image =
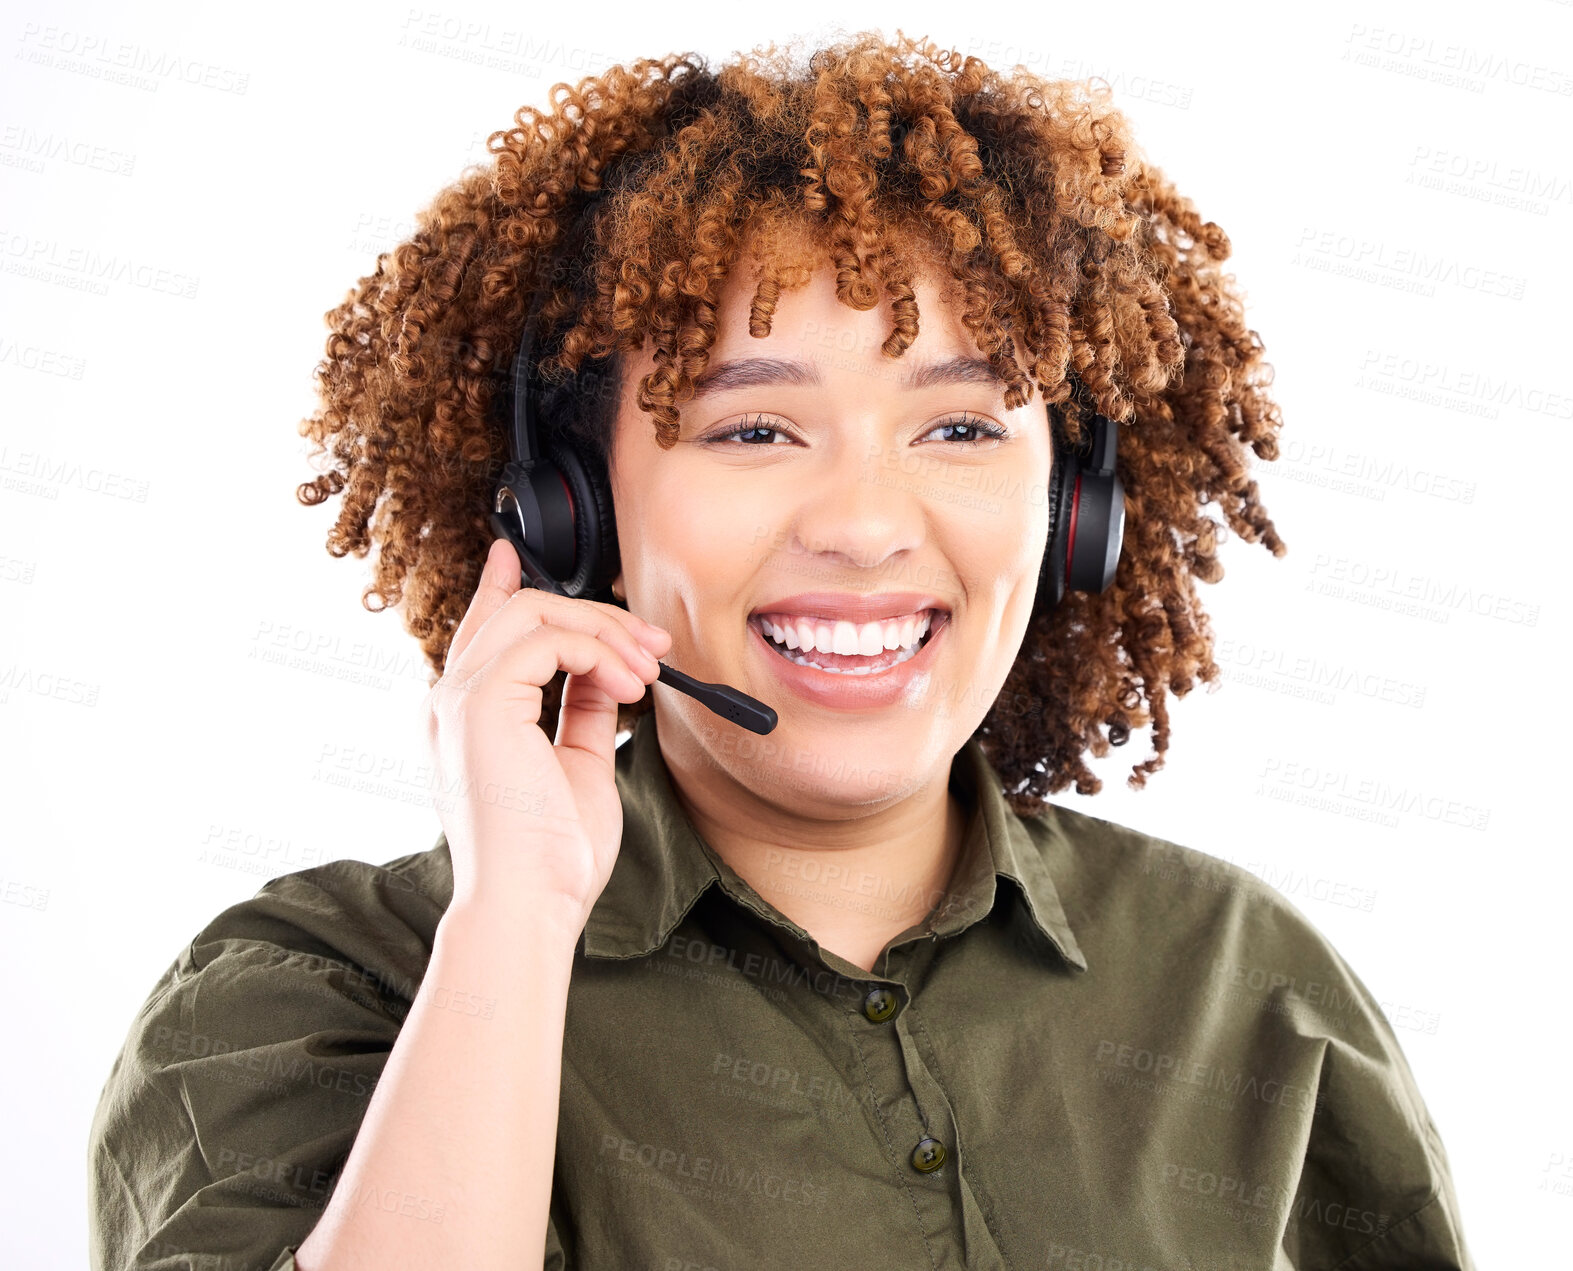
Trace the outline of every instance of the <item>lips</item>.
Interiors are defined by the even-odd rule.
[[[932,594],[913,592],[816,592],[781,597],[754,608],[745,624],[754,631],[771,675],[798,695],[820,706],[843,710],[890,707],[929,679],[933,644],[949,625],[952,607],[946,600]],[[767,624],[785,642],[767,634]]]
[[[948,611],[938,611],[915,650],[886,650],[876,656],[863,657],[816,652],[804,655],[796,651],[789,652],[766,636],[755,618],[745,624],[752,629],[750,645],[756,645],[772,680],[813,706],[840,711],[887,709],[905,703],[916,710],[932,680],[936,646],[944,643],[951,616]]]

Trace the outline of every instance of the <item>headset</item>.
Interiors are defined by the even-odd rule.
[[[576,408],[573,385],[551,385],[540,377],[534,352],[536,320],[548,288],[543,284],[538,290],[513,359],[509,391],[501,395],[510,456],[495,485],[489,522],[496,536],[509,539],[521,561],[521,584],[574,598],[590,597],[608,587],[619,571],[620,561],[610,488],[601,469],[567,436],[563,412]],[[1034,603],[1034,615],[1058,606],[1067,590],[1102,592],[1112,583],[1122,546],[1125,511],[1123,486],[1115,468],[1119,423],[1101,414],[1079,378],[1068,371],[1075,399],[1090,416],[1090,444],[1074,448],[1064,435],[1062,420],[1049,405],[1054,462],[1046,495],[1050,516],[1050,530]],[[776,726],[776,712],[735,688],[695,680],[663,664],[658,678],[740,726],[765,735]]]

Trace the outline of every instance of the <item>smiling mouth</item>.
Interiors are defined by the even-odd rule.
[[[835,674],[858,676],[881,673],[915,657],[921,650],[948,621],[949,614],[943,610],[930,609],[922,612],[921,633],[910,645],[895,649],[885,649],[873,655],[839,654],[818,648],[806,653],[800,648],[793,648],[782,638],[783,630],[757,616],[749,620],[749,625],[759,632],[765,643],[777,654],[795,665]]]

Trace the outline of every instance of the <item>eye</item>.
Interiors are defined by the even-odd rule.
[[[711,444],[738,439],[740,444],[757,447],[776,444],[772,442],[744,442],[739,439],[745,435],[774,434],[780,437],[789,436],[780,430],[764,426],[760,422],[767,417],[761,414],[755,416],[751,423],[746,419],[740,424],[728,430],[714,433],[704,438],[704,444]]]
[[[976,445],[981,438],[1001,440],[1008,438],[1009,432],[1003,427],[991,421],[969,416],[964,412],[959,418],[947,420],[936,426],[931,432],[943,429],[970,429],[971,436],[962,439]]]
[[[960,416],[948,419],[933,427],[927,435],[946,429],[966,429],[970,435],[959,438],[952,437],[944,439],[951,441],[959,440],[966,444],[977,445],[984,439],[1004,440],[1010,436],[1008,430],[992,421],[970,416],[964,411]],[[759,447],[777,444],[771,441],[743,441],[744,436],[758,437],[763,434],[770,434],[790,440],[790,434],[761,423],[768,417],[758,413],[751,422],[745,417],[744,421],[728,430],[712,434],[704,439],[704,445],[733,441],[741,445]]]

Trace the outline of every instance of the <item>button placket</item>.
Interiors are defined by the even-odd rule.
[[[909,1015],[903,1012],[897,1020],[895,1026],[910,1095],[921,1127],[921,1134],[912,1144],[909,1159],[910,1167],[920,1175],[934,1175],[953,1158],[953,1126],[949,1102],[923,1062],[909,1029]]]
[[[911,1006],[913,985],[920,984],[936,951],[933,939],[914,939],[890,950],[885,959],[890,977],[898,977],[892,982],[870,982],[857,1008],[870,1025],[895,1025],[899,1060],[894,1069],[904,1078],[902,1103],[910,1107],[909,1133],[917,1131],[911,1139],[906,1164],[919,1176],[933,1175],[953,1157],[953,1149],[930,1129],[929,1111],[936,1095],[949,1111],[938,1086],[927,1073],[906,1028],[906,1008]],[[894,1135],[904,1132],[892,1116],[886,1123]],[[894,1111],[890,1104],[882,1105]]]

